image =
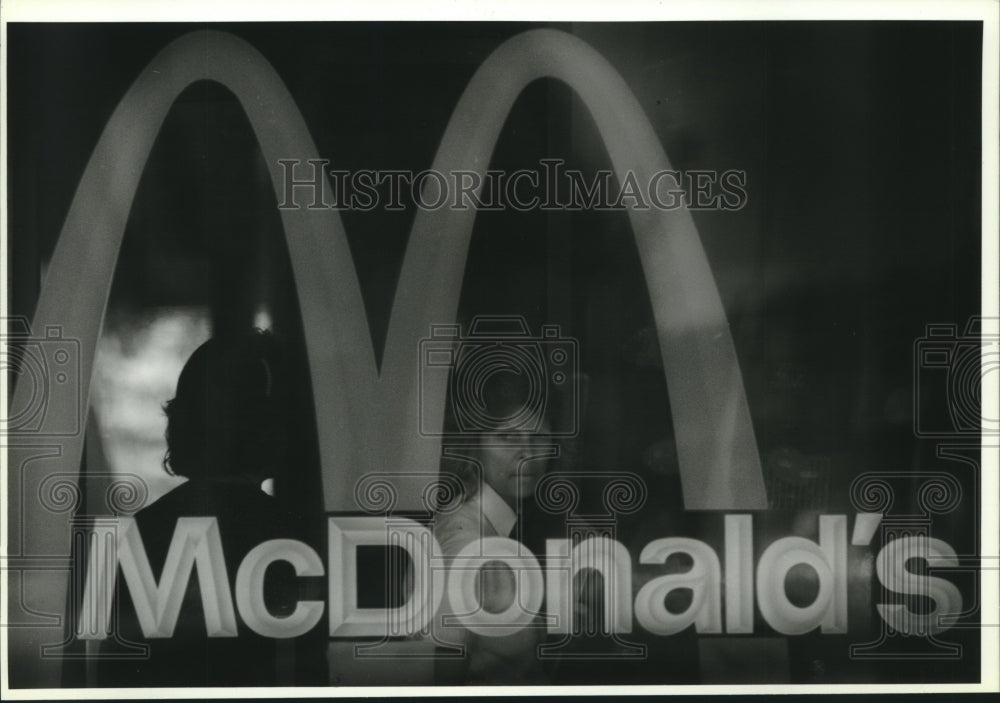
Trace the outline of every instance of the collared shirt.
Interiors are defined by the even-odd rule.
[[[452,557],[468,544],[483,537],[509,536],[517,520],[516,513],[489,484],[484,483],[478,492],[453,512],[439,514],[435,521],[434,534],[440,545],[444,555]]]

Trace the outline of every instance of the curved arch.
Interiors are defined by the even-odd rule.
[[[198,31],[178,38],[156,55],[130,87],[106,125],[76,190],[49,267],[32,322],[35,331],[61,326],[63,338],[79,340],[80,406],[50,406],[35,437],[19,439],[11,454],[9,520],[10,545],[21,545],[23,553],[51,556],[70,554],[69,514],[50,515],[38,501],[27,499],[28,488],[52,474],[77,475],[83,448],[83,433],[53,440],[54,429],[68,426],[85,427],[93,362],[125,226],[141,176],[156,137],[171,106],[184,88],[201,79],[218,82],[233,92],[243,108],[260,145],[279,199],[284,177],[277,159],[290,157],[314,158],[317,151],[301,114],[278,74],[258,51],[236,36],[216,31]],[[322,465],[335,467],[343,449],[353,445],[349,399],[362,397],[364,380],[375,376],[376,371],[360,289],[339,214],[334,209],[280,211],[299,296],[318,418],[331,418],[318,424]],[[67,579],[51,571],[31,589],[32,603],[46,612],[60,613],[66,603]],[[35,644],[15,649],[24,655],[21,674],[30,678],[29,669],[44,669],[48,680],[59,661],[40,661],[36,645],[44,633],[35,628],[10,632]],[[61,452],[34,474],[20,474],[20,457],[29,455],[33,446],[59,444]],[[12,407],[25,407],[33,388],[18,383]],[[345,335],[352,343],[337,344]]]
[[[650,295],[675,428],[685,504],[688,509],[764,509],[767,504],[758,452],[736,353],[713,276],[692,219],[688,210],[630,209],[629,214]],[[587,43],[561,31],[542,29],[518,34],[496,49],[475,73],[453,113],[434,162],[437,172],[477,169],[482,181],[501,129],[515,100],[527,85],[538,78],[549,77],[563,81],[577,93],[592,114],[620,182],[630,168],[640,183],[649,183],[654,173],[671,168],[665,152],[636,98],[615,69]],[[475,210],[418,211],[407,248],[391,318],[382,370],[382,377],[398,383],[407,380],[407,366],[413,364],[414,341],[427,334],[430,324],[455,320]],[[443,416],[445,388],[429,395],[441,401],[433,410]],[[417,442],[401,458],[421,455]],[[426,271],[434,271],[436,282],[428,288]],[[393,393],[402,395],[406,389],[394,384]]]
[[[214,80],[232,91],[243,107],[260,144],[279,200],[284,177],[279,158],[315,159],[316,147],[289,92],[267,60],[245,41],[218,31],[197,31],[174,40],[149,63],[115,109],[87,165],[65,221],[33,319],[35,331],[61,325],[64,337],[80,340],[80,407],[51,406],[35,438],[20,438],[10,452],[9,542],[26,555],[56,556],[69,554],[69,515],[51,515],[36,501],[25,501],[26,488],[57,472],[76,476],[83,448],[83,433],[53,441],[53,428],[85,425],[92,366],[125,225],[144,166],[166,114],[180,92],[196,80]],[[475,211],[417,212],[393,305],[381,378],[377,371],[358,280],[339,214],[334,209],[287,209],[281,215],[300,302],[313,386],[327,509],[353,509],[351,487],[369,471],[397,468],[406,471],[437,470],[441,439],[421,437],[417,431],[418,382],[416,351],[433,323],[454,321]],[[630,216],[652,301],[675,424],[687,508],[746,509],[766,507],[760,465],[737,360],[719,296],[691,217],[686,211],[632,210]],[[592,113],[619,177],[630,167],[643,180],[670,164],[633,94],[610,65],[586,43],[560,32],[536,29],[517,36],[500,46],[477,71],[454,111],[432,167],[442,172],[472,166],[484,172],[510,106],[527,84],[547,75],[565,81],[579,94]],[[67,581],[49,572],[32,595],[46,612],[59,613],[66,601]],[[60,452],[29,478],[19,460],[57,444]],[[11,407],[26,407],[32,388],[19,383]],[[18,664],[30,668],[47,667],[28,646]],[[433,411],[443,418],[444,381],[430,391],[437,403]],[[11,629],[37,644],[41,632]],[[382,427],[415,428],[386,437]]]

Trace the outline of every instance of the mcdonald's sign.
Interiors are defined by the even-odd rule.
[[[371,209],[381,175],[346,171],[321,145],[336,125],[316,124],[285,65],[269,56],[267,39],[218,27],[174,32],[118,97],[86,161],[52,250],[30,319],[7,327],[4,353],[17,377],[5,414],[7,665],[16,687],[46,687],[65,681],[68,660],[95,661],[112,631],[113,602],[127,589],[147,640],[173,638],[185,590],[196,570],[208,638],[239,637],[246,627],[265,639],[295,639],[318,628],[329,635],[329,682],[356,683],[359,671],[338,663],[344,651],[377,672],[418,662],[433,680],[433,662],[501,635],[520,637],[536,616],[549,617],[536,651],[548,677],[586,661],[647,662],[661,637],[697,634],[704,681],[727,681],[718,661],[753,654],[777,683],[859,680],[851,662],[942,658],[949,683],[979,675],[979,652],[972,634],[983,615],[967,611],[977,584],[947,575],[982,557],[966,532],[978,530],[979,455],[961,443],[993,422],[962,387],[981,378],[958,362],[995,342],[988,327],[939,334],[924,326],[937,307],[914,313],[921,326],[910,338],[904,323],[884,334],[856,318],[846,323],[869,347],[823,327],[828,343],[809,373],[782,361],[779,381],[764,381],[768,347],[778,355],[805,342],[766,344],[768,329],[795,336],[797,321],[767,322],[765,296],[740,306],[732,267],[709,261],[721,248],[717,221],[694,216],[713,207],[717,216],[755,206],[755,170],[726,163],[716,178],[667,152],[692,148],[679,140],[665,148],[661,124],[700,112],[650,113],[664,102],[575,32],[546,26],[507,32],[476,65],[456,98],[434,155],[419,173],[384,179],[407,187],[415,206],[385,322],[381,355],[350,225],[358,221],[340,199],[349,180],[357,210]],[[147,498],[120,470],[99,473],[91,463],[98,352],[137,194],[173,111],[208,83],[239,107],[273,195],[294,286],[308,370],[325,522],[321,546],[277,538],[252,549],[227,571],[215,515],[185,516],[176,522],[162,574],[151,563],[133,513]],[[542,175],[566,177],[574,211],[607,210],[627,225],[648,318],[644,333],[623,346],[590,331],[587,345],[555,323],[532,328],[522,317],[462,308],[477,218],[500,200],[522,211],[553,201],[529,172],[500,174],[493,167],[520,102],[542,84],[597,137],[589,147],[610,165],[607,181],[587,181],[562,160],[542,159]],[[503,530],[474,541],[498,550],[496,559],[535,575],[515,578],[526,613],[491,612],[461,569],[477,572],[491,553],[449,546],[462,509],[441,507],[460,493],[509,498],[492,478],[483,447],[514,434],[519,438],[515,497],[563,519],[567,536],[531,548],[516,504]],[[622,466],[569,465],[563,446],[587,440],[580,418],[629,383],[618,370],[583,388],[595,356],[632,353],[666,388],[650,434],[670,440],[627,452]],[[933,464],[872,480],[874,440],[893,419],[870,420],[873,403],[856,395],[877,394],[888,418],[900,393],[871,360],[896,354],[903,338],[916,362],[920,392],[944,378],[960,416],[917,403],[916,416],[935,436],[916,439],[914,457],[939,440]],[[410,594],[376,617],[364,605],[355,550],[390,544],[410,560],[392,584]],[[297,578],[326,578],[326,598],[300,598],[291,614],[277,618],[264,602],[265,575],[276,560],[292,564]],[[848,273],[836,268],[827,286],[782,266],[773,266],[820,305],[791,300],[792,313],[848,319],[855,301],[839,290]],[[613,653],[574,649],[575,580],[589,570],[602,576],[598,629]],[[527,381],[532,402],[499,419],[488,414],[477,389],[500,367]],[[829,665],[798,662],[786,639],[811,633],[851,638]],[[920,526],[893,522],[881,496],[885,485],[918,494]],[[84,519],[80,498],[100,480],[108,483],[106,515]],[[668,504],[661,483],[677,479],[685,517],[663,535]],[[822,235],[813,255],[839,266],[853,263]],[[650,573],[682,553],[693,563],[687,575]],[[930,598],[939,618],[907,610],[907,596]],[[473,491],[449,461],[475,466],[482,483]],[[685,588],[694,596],[679,616],[664,599]],[[465,634],[450,642],[435,623],[455,617]],[[942,87],[963,116],[968,85]],[[540,400],[557,384],[563,414],[548,413]],[[881,249],[863,264],[901,275]],[[676,458],[674,475],[656,474],[657,451]],[[743,243],[733,249],[767,259],[767,245]],[[953,311],[990,325],[983,310],[962,305]],[[928,280],[939,273],[928,255],[914,265]],[[847,450],[823,432],[855,432]],[[911,559],[925,559],[931,575],[907,572]],[[539,467],[555,457],[569,470],[546,474]],[[791,96],[782,105],[805,115],[804,101]],[[28,57],[17,29],[12,56]],[[732,306],[747,324],[734,334]],[[945,523],[932,515],[964,515],[964,521]],[[26,381],[29,365],[44,386]],[[949,212],[966,203],[954,192]],[[604,481],[591,495],[582,485]]]

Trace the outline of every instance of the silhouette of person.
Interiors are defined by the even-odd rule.
[[[136,514],[135,519],[158,584],[178,519],[185,517],[213,517],[217,519],[231,594],[239,565],[249,551],[264,541],[287,536],[288,518],[262,489],[264,479],[277,477],[284,469],[288,431],[288,389],[285,352],[273,334],[257,331],[212,338],[195,350],[180,374],[175,397],[164,405],[167,418],[165,470],[188,480]],[[276,642],[253,633],[238,619],[238,637],[209,638],[207,634],[196,570],[192,570],[173,635],[167,638],[144,638],[128,592],[119,573],[116,609],[120,637],[149,646],[149,657],[142,660],[102,660],[97,674],[101,685],[154,686],[274,685],[276,667]],[[272,566],[265,582],[265,600],[275,616],[294,608],[292,573],[280,561]]]

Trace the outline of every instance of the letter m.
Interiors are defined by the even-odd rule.
[[[99,527],[95,529],[77,632],[80,639],[104,639],[110,631],[111,608],[119,564],[130,594],[142,632],[146,638],[167,638],[173,634],[193,567],[196,566],[208,637],[236,637],[237,626],[217,520],[212,517],[186,517],[178,519],[158,584],[155,578],[135,518],[121,518],[117,538],[115,527]]]

